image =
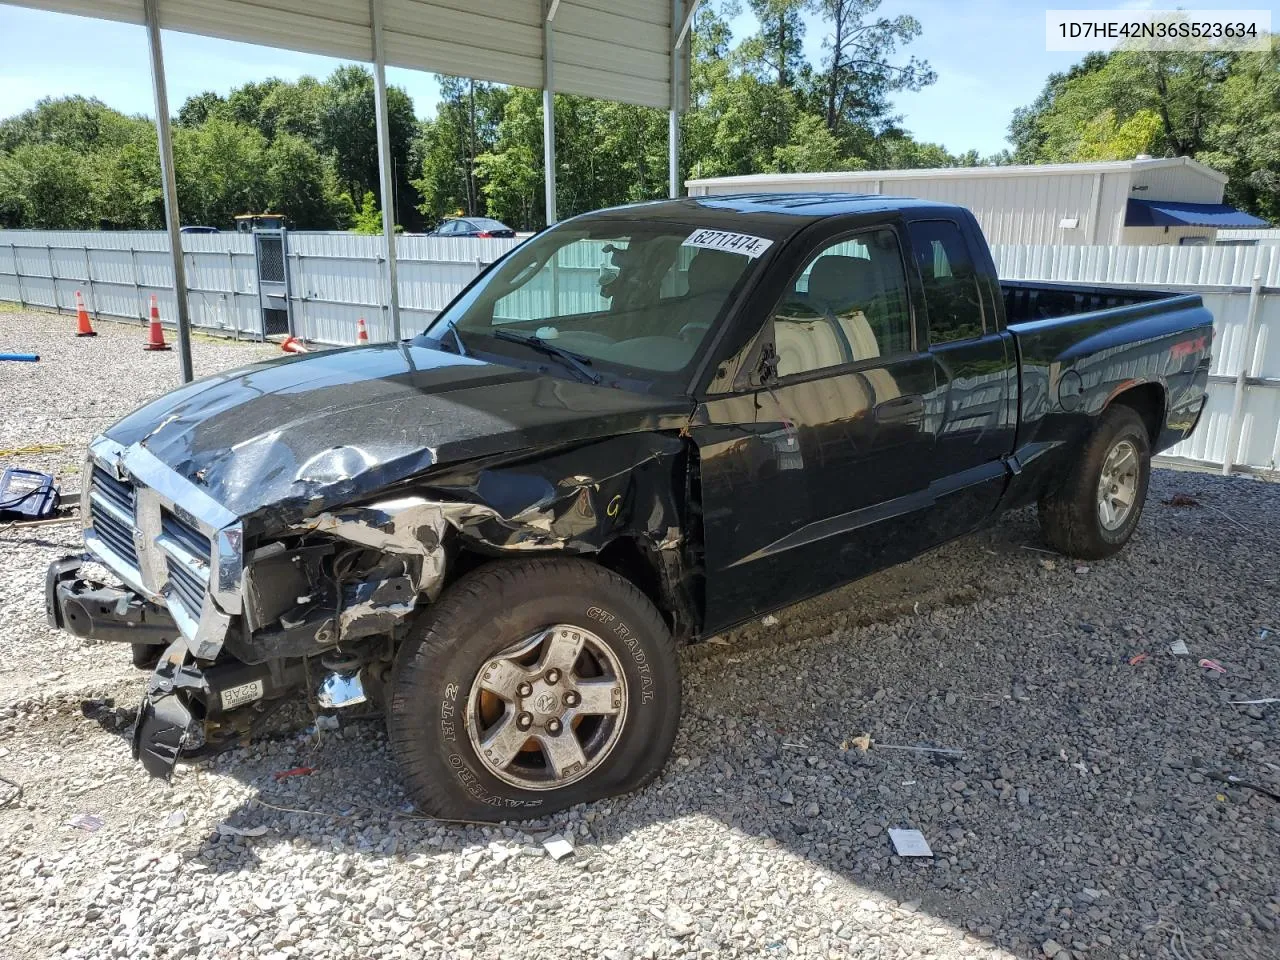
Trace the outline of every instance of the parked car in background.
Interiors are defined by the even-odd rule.
[[[516,235],[514,230],[498,220],[482,217],[446,218],[429,236],[460,237],[501,238],[512,238]]]
[[[217,227],[202,225],[187,225],[180,227],[180,233],[185,234],[211,234],[220,232]]]
[[[46,580],[50,624],[82,637],[133,643],[136,664],[155,667],[137,716],[133,748],[148,770],[167,778],[178,762],[242,743],[286,696],[305,691],[326,711],[372,699],[382,706],[410,796],[429,814],[450,819],[490,821],[536,816],[645,785],[664,765],[676,735],[682,693],[676,649],[915,556],[1035,503],[1047,544],[1069,556],[1100,561],[1123,548],[1140,521],[1154,454],[1190,436],[1204,408],[1214,325],[1199,296],[1154,290],[1000,280],[977,220],[963,207],[880,196],[757,195],[692,198],[606,210],[564,221],[503,256],[411,340],[277,359],[189,384],[125,417],[90,444],[80,510],[88,553],[54,562]],[[88,559],[106,565],[124,585],[96,583],[79,572]],[[1109,573],[1124,590],[1129,576],[1119,564]]]

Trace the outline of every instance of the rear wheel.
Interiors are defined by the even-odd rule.
[[[606,569],[584,561],[566,559],[494,563],[473,572],[446,591],[398,654],[391,684],[388,723],[391,742],[414,800],[429,814],[453,819],[496,820],[536,817],[579,803],[636,789],[657,775],[670,752],[680,716],[680,682],[674,644],[657,610],[634,585]]]
[[[1150,446],[1146,425],[1134,410],[1126,406],[1114,406],[1103,412],[1095,431],[1060,487],[1043,497],[1038,506],[1043,535],[1050,544],[1067,555],[1084,559],[1102,559],[1119,551],[1129,539],[1137,525],[1144,505],[1150,477]]]

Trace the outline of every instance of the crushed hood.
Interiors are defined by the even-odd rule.
[[[500,454],[512,454],[647,429],[673,429],[685,424],[693,403],[580,383],[405,343],[359,347],[276,359],[197,381],[147,404],[106,430],[106,436],[124,445],[138,444],[242,518],[271,507],[290,519],[318,512],[416,475],[433,466]]]

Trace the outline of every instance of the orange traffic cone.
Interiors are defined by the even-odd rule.
[[[302,341],[292,335],[288,335],[281,343],[281,350],[285,353],[296,353],[294,354],[308,353],[309,351]]]
[[[366,323],[363,317],[358,319],[357,330],[357,343],[369,343],[369,338]]]
[[[167,351],[171,348],[166,344],[160,320],[157,297],[153,295],[151,296],[150,311],[149,342],[143,348],[147,351]]]
[[[81,291],[77,290],[76,295],[77,319],[78,323],[76,337],[91,337],[96,336],[96,332],[92,328],[87,310],[85,306]]]

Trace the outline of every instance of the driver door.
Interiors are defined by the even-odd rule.
[[[706,630],[711,633],[911,557],[929,543],[929,533],[913,521],[928,501],[933,436],[926,426],[926,411],[937,393],[933,359],[919,345],[908,289],[903,247],[895,229],[879,227],[843,236],[820,247],[789,286],[766,325],[764,350],[773,352],[777,373],[763,386],[704,402],[693,434],[700,451],[706,579]]]

